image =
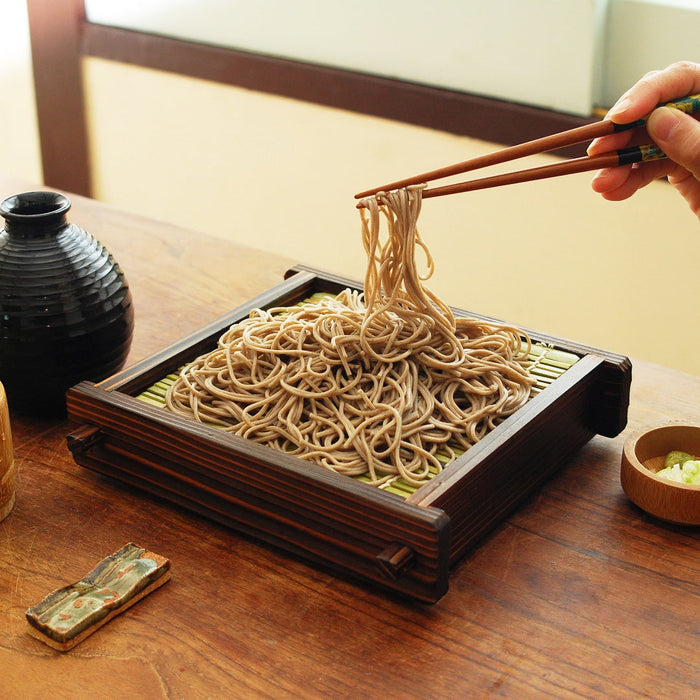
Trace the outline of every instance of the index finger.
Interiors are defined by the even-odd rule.
[[[605,117],[619,124],[628,123],[644,117],[654,110],[658,105],[690,94],[700,90],[700,65],[692,62],[682,61],[671,65],[664,69],[648,73],[626,92],[620,98]]]

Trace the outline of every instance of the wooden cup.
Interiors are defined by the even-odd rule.
[[[679,483],[657,476],[657,472],[664,467],[665,455],[674,450],[679,450],[694,455],[700,455],[700,425],[676,423],[649,429],[628,438],[624,446],[621,462],[621,486],[632,502],[650,514],[662,520],[678,524],[696,526],[700,525],[700,485]]]
[[[15,499],[15,477],[16,473],[14,460],[8,403],[4,388],[0,383],[0,521],[9,515],[13,507]]]

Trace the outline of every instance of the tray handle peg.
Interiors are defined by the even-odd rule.
[[[103,437],[103,433],[99,427],[87,424],[79,427],[67,436],[67,445],[70,451],[74,454],[80,454],[85,453],[96,444],[102,441]]]
[[[394,542],[376,556],[376,560],[378,567],[382,574],[391,579],[396,580],[412,566],[415,560],[415,553],[409,546],[398,542]]]

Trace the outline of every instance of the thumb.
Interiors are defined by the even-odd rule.
[[[700,123],[690,116],[679,110],[666,107],[660,107],[651,114],[647,121],[647,131],[656,144],[662,149],[671,160],[677,163],[693,174],[696,179],[700,181]]]

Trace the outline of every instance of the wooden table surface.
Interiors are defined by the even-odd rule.
[[[596,437],[563,470],[452,570],[448,595],[433,606],[407,602],[359,582],[343,579],[75,464],[66,447],[68,420],[34,420],[12,414],[12,429],[19,474],[15,509],[0,525],[0,698],[88,697],[210,698],[225,697],[511,697],[700,698],[700,531],[655,521],[628,501],[619,484],[620,454],[625,437],[640,428],[680,419],[700,423],[700,378],[633,360],[632,398],[628,428],[615,439]],[[135,299],[137,319],[130,363],[158,350],[280,281],[291,261],[126,213],[74,196],[69,219],[89,230],[111,251],[126,273]],[[172,559],[172,579],[67,653],[55,651],[28,634],[24,611],[55,589],[76,581],[129,541]],[[0,177],[0,198],[33,188],[31,184]]]

